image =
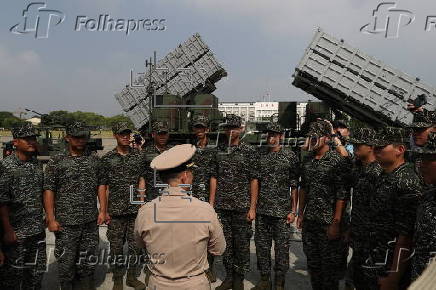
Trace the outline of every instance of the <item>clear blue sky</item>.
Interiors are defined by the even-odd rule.
[[[372,12],[381,1],[343,0],[315,1],[299,0],[131,0],[77,0],[73,1],[59,0],[45,1],[48,9],[61,10],[66,16],[65,21],[59,25],[51,28],[48,39],[36,39],[31,35],[16,35],[8,31],[12,26],[22,21],[22,11],[32,1],[3,0],[0,21],[0,110],[13,110],[26,107],[45,112],[59,109],[93,111],[111,116],[122,111],[113,96],[128,80],[130,69],[143,70],[144,59],[157,50],[160,58],[195,32],[199,32],[228,72],[228,77],[217,83],[216,95],[223,101],[237,101],[258,100],[269,91],[273,100],[308,100],[308,95],[291,85],[291,75],[318,26],[366,52],[431,84],[436,85],[435,62],[436,31],[424,32],[426,16],[436,14],[436,3],[432,0],[398,0],[398,9],[407,9],[413,12],[416,18],[414,22],[400,31],[400,37],[396,39],[387,39],[380,35],[361,34],[360,27],[371,21]],[[166,31],[136,31],[127,36],[122,32],[75,32],[74,27],[77,15],[97,18],[101,14],[109,14],[112,18],[133,19],[154,18],[165,19]]]

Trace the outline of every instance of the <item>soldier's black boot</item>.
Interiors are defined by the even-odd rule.
[[[216,274],[214,270],[214,256],[209,254],[208,257],[209,268],[210,269],[206,270],[206,274],[210,282],[212,283],[216,282],[217,278],[216,279]]]
[[[81,288],[83,290],[96,290],[96,289],[93,276],[88,276],[90,277],[84,277],[84,278],[80,280]]]
[[[146,289],[146,285],[138,280],[136,277],[134,272],[128,272],[127,274],[126,285],[135,289],[136,290],[142,290]]]
[[[276,275],[275,277],[274,290],[284,290],[285,284],[285,277],[282,275]]]
[[[251,290],[271,290],[272,286],[271,278],[270,275],[261,275],[261,279],[260,280],[255,286],[256,287],[251,288]]]
[[[235,290],[244,290],[243,279],[244,281],[244,276],[245,275],[234,272],[233,275],[232,288],[230,289]]]
[[[225,279],[224,280],[221,284],[221,285],[215,288],[215,290],[227,290],[232,289],[232,285],[233,281],[231,277],[230,278],[228,274],[227,274]]]
[[[61,283],[61,290],[73,290],[73,287],[72,282],[65,282]]]

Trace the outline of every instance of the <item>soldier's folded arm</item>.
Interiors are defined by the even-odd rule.
[[[55,204],[55,192],[57,187],[58,181],[57,173],[53,158],[47,164],[44,176],[44,183],[43,190],[44,188],[43,197],[43,203],[44,209],[46,216],[46,223],[48,227],[49,231],[57,231],[61,229],[60,224],[56,220],[54,212]]]
[[[223,229],[219,221],[216,213],[212,210],[211,216],[210,221],[211,219],[210,226],[210,236],[208,244],[208,252],[215,256],[222,255],[224,252],[226,248],[226,242],[224,236]]]
[[[14,230],[10,223],[9,216],[9,209],[8,204],[10,201],[10,185],[13,181],[12,175],[4,169],[0,168],[0,209],[0,217],[3,229],[3,236],[0,240],[3,239],[5,243],[10,244],[16,242],[17,238]]]

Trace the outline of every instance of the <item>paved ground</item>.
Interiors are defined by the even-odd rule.
[[[311,289],[306,268],[306,260],[302,250],[302,246],[298,232],[291,237],[290,264],[291,268],[286,277],[287,289],[299,289],[303,290],[307,289]],[[48,270],[44,277],[43,286],[43,290],[49,290],[58,289],[59,285],[57,279],[57,265],[53,255],[54,241],[54,234],[47,232],[47,252],[49,261]],[[108,270],[108,266],[104,265],[98,265],[95,276],[97,285],[99,290],[108,289],[112,289],[112,275]],[[245,283],[245,289],[251,289],[259,278],[259,274],[257,271],[254,241],[252,238],[251,245],[251,272],[247,275]],[[219,281],[218,281],[212,285],[212,289],[220,284],[225,274],[220,256],[215,263],[216,263],[217,272]],[[106,227],[100,227],[100,251],[108,248],[108,242],[106,238]],[[144,274],[141,274],[140,280],[144,280]],[[134,289],[126,286],[125,289]]]

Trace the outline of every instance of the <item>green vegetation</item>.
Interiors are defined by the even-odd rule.
[[[122,121],[129,122],[133,126],[133,125],[128,117],[121,115],[116,115],[111,117],[107,117],[91,112],[86,112],[78,111],[74,112],[62,111],[53,111],[48,114],[42,116],[42,126],[51,126],[55,125],[60,126],[65,126],[75,121],[80,121],[85,123],[90,126],[93,126],[103,128],[111,128],[114,123]],[[16,117],[10,112],[0,112],[0,128],[10,129],[17,124],[24,121]]]

